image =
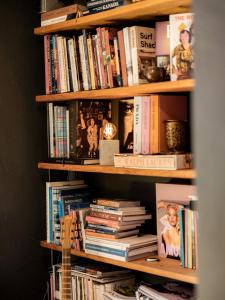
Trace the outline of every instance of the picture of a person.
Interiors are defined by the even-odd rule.
[[[94,118],[91,118],[90,120],[90,124],[87,129],[87,140],[89,144],[89,146],[88,157],[93,158],[97,156],[98,142],[98,127],[96,123],[95,125],[95,121]]]
[[[182,206],[178,204],[174,203],[169,203],[164,201],[160,201],[158,204],[158,209],[163,209],[164,213],[164,215],[160,217],[159,221],[162,226],[162,229],[159,234],[160,234],[160,252],[164,257],[180,258],[180,238],[179,217],[179,210]]]
[[[180,31],[180,43],[173,49],[172,54],[172,78],[175,80],[191,78],[192,77],[192,73],[194,60],[193,47],[191,43],[192,37],[191,32],[186,29],[184,29]]]
[[[99,130],[99,140],[104,140],[104,135],[103,131],[105,126],[108,122],[109,121],[105,118],[103,118],[102,121],[102,125]]]

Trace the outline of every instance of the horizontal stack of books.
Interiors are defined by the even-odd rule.
[[[146,220],[151,218],[151,214],[146,214],[145,208],[140,206],[140,201],[132,201],[101,199],[95,201],[96,204],[91,204],[90,215],[86,217],[87,226],[85,232],[85,252],[124,261],[128,261],[136,258],[145,256],[148,253],[156,251],[157,247],[157,237],[150,235],[138,236],[139,232],[139,228]]]
[[[132,1],[128,0],[89,0],[85,3],[87,3],[87,9],[88,9],[85,15],[88,14],[94,14],[100,12],[101,12],[114,8],[118,7],[122,5],[128,4]]]
[[[91,299],[103,299],[103,292],[110,292],[121,287],[130,287],[134,286],[135,282],[135,278],[131,271],[125,269],[121,269],[117,267],[107,266],[103,264],[100,265],[95,263],[85,263],[76,264],[71,266],[72,290],[73,299],[82,299],[86,300]],[[61,287],[61,265],[53,265],[52,272],[50,275],[50,281],[52,294],[54,294],[54,299],[60,299]]]
[[[141,284],[136,292],[136,299],[145,299],[164,300],[178,300],[189,299],[193,300],[197,299],[197,297],[195,293],[195,289],[191,286],[187,284],[179,282],[168,282],[164,283],[155,283],[151,284],[147,283],[141,283]]]

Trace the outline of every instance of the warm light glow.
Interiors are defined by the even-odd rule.
[[[104,127],[103,131],[103,135],[105,139],[110,140],[112,140],[115,136],[117,132],[117,130],[116,126],[112,123],[107,123]]]

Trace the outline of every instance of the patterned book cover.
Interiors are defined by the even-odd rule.
[[[75,160],[84,159],[94,159],[99,158],[99,140],[103,139],[103,135],[102,131],[103,127],[106,123],[111,121],[111,101],[104,100],[102,101],[84,101],[80,100],[73,103],[69,104],[70,118],[70,158]]]
[[[193,13],[186,13],[180,14],[170,15],[170,58],[171,66],[170,70],[171,74],[171,80],[173,81],[190,78],[193,76],[194,66],[194,53],[193,49],[194,39],[193,21],[193,17],[194,17]]]

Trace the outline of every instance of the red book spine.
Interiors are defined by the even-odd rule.
[[[109,30],[107,27],[104,31],[104,35],[105,49],[105,63],[107,72],[108,82],[110,88],[113,88],[113,79],[112,70],[111,61],[110,44],[110,37]]]
[[[114,221],[121,221],[122,219],[122,217],[120,216],[107,213],[101,212],[91,211],[90,214],[90,216],[100,218],[106,219]]]
[[[117,221],[113,221],[105,219],[99,218],[88,216],[87,215],[86,220],[89,223],[96,224],[100,224],[105,225],[110,227],[114,227],[119,226],[119,222]]]

